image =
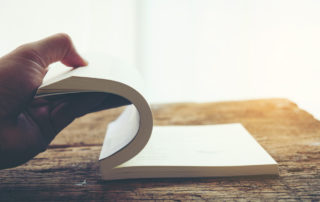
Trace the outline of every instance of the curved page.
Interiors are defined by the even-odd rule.
[[[137,89],[142,89],[138,79],[140,79],[137,73],[131,68],[127,68],[111,60],[107,61],[103,61],[103,64],[90,64],[90,67],[86,67],[80,68],[66,72],[51,78],[44,82],[42,86],[38,89],[37,96],[48,96],[58,94],[89,92],[102,92],[115,94],[123,97],[130,101],[132,105],[128,106],[120,116],[113,123],[109,124],[107,132],[99,159],[104,172],[128,160],[136,155],[140,151],[141,151],[148,141],[152,131],[152,114],[149,105],[141,94]]]

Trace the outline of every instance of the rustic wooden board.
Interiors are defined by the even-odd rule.
[[[75,121],[67,128],[53,141],[48,150],[24,165],[14,168],[0,171],[0,201],[15,200],[19,201],[86,200],[191,200],[264,200],[283,200],[287,201],[320,199],[320,122],[291,102],[285,99],[267,99],[246,101],[211,103],[183,103],[159,105],[153,105],[154,120],[156,125],[183,125],[206,124],[241,123],[274,158],[279,163],[280,177],[269,176],[189,179],[171,179],[125,180],[108,182],[100,180],[97,162],[107,123],[116,118],[122,109],[120,108],[88,115]]]

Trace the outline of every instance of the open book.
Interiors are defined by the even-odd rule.
[[[37,96],[53,96],[59,94],[90,92],[100,92],[116,94],[125,98],[131,103],[116,120],[109,124],[100,155],[99,161],[102,178],[107,180],[137,178],[190,177],[203,177],[278,174],[277,164],[272,158],[253,138],[240,124],[209,125],[201,126],[153,126],[152,113],[148,103],[143,96],[143,87],[140,76],[134,68],[130,68],[115,60],[105,58],[101,60],[93,59],[88,67],[83,67],[58,73],[51,69],[47,78],[37,92]]]

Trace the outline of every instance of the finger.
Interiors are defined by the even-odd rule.
[[[14,51],[14,53],[19,55],[36,63],[45,69],[49,64],[59,61],[68,66],[73,67],[85,66],[88,64],[77,52],[73,44],[71,38],[67,34],[61,33],[62,34],[57,34],[38,41],[26,44],[21,46]]]
[[[113,94],[105,93],[81,93],[79,94],[72,94],[67,96],[63,99],[59,101],[57,99],[53,105],[54,105],[51,112],[51,118],[52,124],[55,129],[57,133],[67,126],[69,124],[76,118],[84,115],[89,113],[111,108],[117,107],[130,104],[130,102],[124,98]]]

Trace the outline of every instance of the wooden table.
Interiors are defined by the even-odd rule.
[[[106,123],[112,120],[120,113],[121,109],[114,109],[88,115],[77,120],[66,129],[56,138],[47,151],[41,154],[26,164],[19,167],[0,171],[0,201],[13,200],[23,201],[100,200],[220,200],[235,200],[239,199],[254,200],[258,199],[265,200],[293,200],[320,199],[320,122],[316,120],[308,113],[300,109],[293,103],[285,99],[268,99],[233,102],[207,103],[183,103],[152,106],[156,125],[218,124],[240,122],[273,157],[279,163],[280,177],[267,176],[189,179],[170,179],[126,180],[106,182],[101,180],[98,173],[98,158],[106,127]]]

